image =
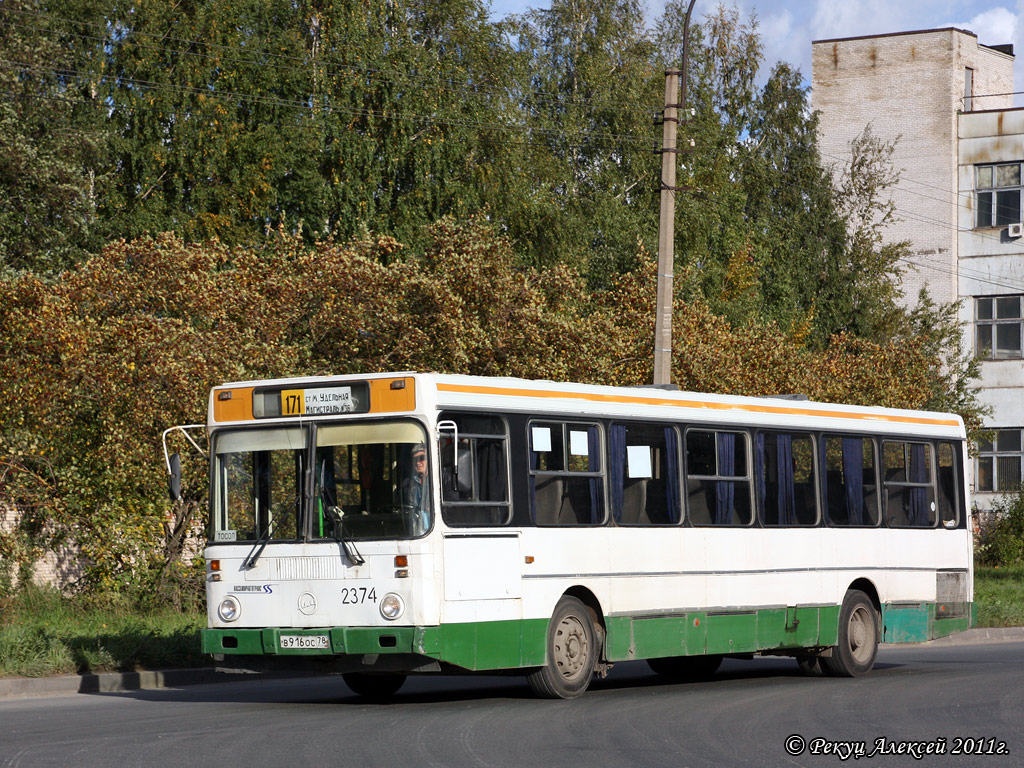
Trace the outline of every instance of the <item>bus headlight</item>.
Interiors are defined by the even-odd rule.
[[[232,596],[227,596],[219,605],[217,611],[218,615],[222,621],[231,622],[237,620],[240,614],[240,605],[236,598]]]
[[[396,620],[401,616],[404,610],[404,605],[400,596],[394,593],[388,593],[381,601],[379,610],[382,616],[388,620]]]

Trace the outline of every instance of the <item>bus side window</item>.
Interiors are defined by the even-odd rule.
[[[755,449],[756,487],[763,524],[767,526],[802,526],[815,525],[818,521],[813,442],[809,434],[774,432],[759,432],[756,438]]]
[[[511,518],[508,473],[507,427],[503,419],[496,416],[453,413],[444,413],[440,418],[454,421],[458,427],[458,442],[457,451],[451,434],[444,434],[440,441],[442,514],[446,523],[453,526],[492,526],[507,525]]]
[[[613,424],[609,429],[609,474],[613,515],[617,523],[624,525],[673,525],[680,521],[678,440],[675,428],[665,425],[635,424]]]
[[[877,492],[876,465],[872,440],[860,437],[833,436],[822,437],[823,455],[822,494],[826,502],[828,522],[834,526],[875,526],[879,522]]]
[[[959,490],[962,475],[959,471],[961,453],[956,445],[946,442],[938,443],[937,479],[939,524],[946,528],[957,528],[961,518],[959,507]]]
[[[685,433],[685,443],[687,503],[689,518],[693,525],[749,525],[752,521],[751,495],[747,456],[747,437],[745,433],[710,431],[691,429]]]
[[[932,445],[920,442],[882,441],[882,463],[884,482],[885,522],[890,527],[934,527],[936,520],[935,488],[932,479]]]
[[[536,525],[578,526],[602,524],[605,520],[604,501],[604,474],[599,426],[592,424],[557,422],[531,422],[528,426],[531,511]]]

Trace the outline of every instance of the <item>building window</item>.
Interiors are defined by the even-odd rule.
[[[969,68],[965,68],[964,89],[964,98],[963,96],[964,111],[969,112],[973,110],[973,69]]]
[[[976,297],[976,355],[984,359],[1018,359],[1022,357],[1022,321],[1024,317],[1021,308],[1022,295],[995,297]]]
[[[977,490],[990,492],[1011,491],[1020,487],[1022,479],[1022,457],[1024,453],[1022,449],[1022,430],[1018,428],[992,430],[992,440],[980,440],[978,446],[978,454]]]
[[[1002,226],[1021,222],[1021,162],[976,166],[976,208],[977,214],[976,227],[986,227]]]

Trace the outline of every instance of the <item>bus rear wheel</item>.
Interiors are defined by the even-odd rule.
[[[722,655],[701,655],[697,656],[671,657],[647,659],[648,666],[658,675],[677,682],[698,681],[711,679],[722,663]]]
[[[598,652],[592,620],[589,609],[575,597],[563,596],[556,606],[547,632],[546,661],[544,665],[528,673],[527,682],[538,697],[568,699],[581,695],[590,684],[597,659]]]
[[[354,693],[367,700],[379,702],[389,700],[402,686],[406,679],[406,675],[393,673],[381,674],[355,672],[342,674],[342,678],[346,684]]]
[[[879,618],[874,606],[866,594],[858,590],[849,590],[844,598],[839,617],[838,636],[838,644],[832,650],[832,654],[824,660],[827,671],[833,676],[842,677],[851,677],[862,676],[872,669],[878,648],[879,628]]]

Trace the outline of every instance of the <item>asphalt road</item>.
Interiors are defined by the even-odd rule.
[[[273,766],[283,768],[318,768],[322,766],[545,766],[835,766],[843,763],[880,766],[1024,766],[1024,643],[883,648],[871,675],[857,679],[805,678],[789,659],[727,660],[712,683],[664,684],[641,663],[621,664],[580,698],[570,701],[534,700],[523,682],[515,678],[411,678],[391,705],[363,704],[336,678],[268,680],[143,691],[0,701],[0,766],[7,768],[123,766]]]

